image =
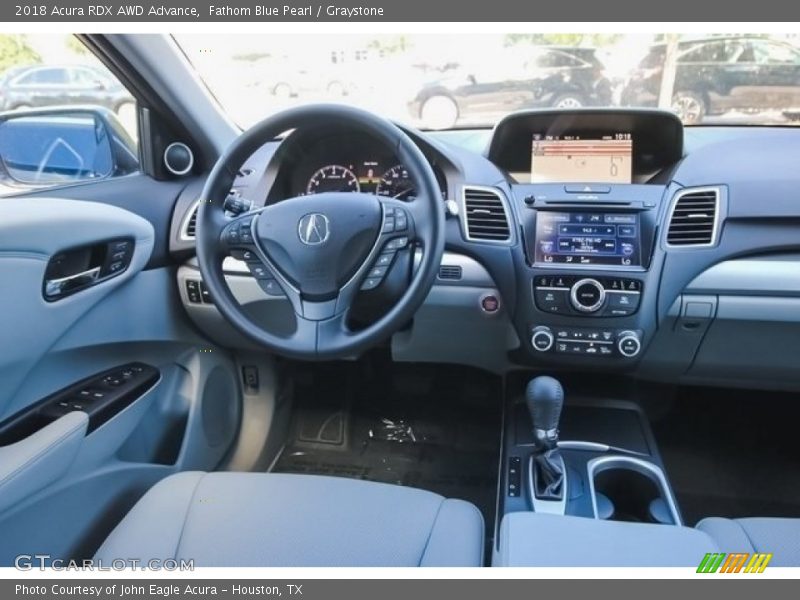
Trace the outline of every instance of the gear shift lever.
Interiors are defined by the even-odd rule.
[[[539,500],[564,501],[566,479],[564,463],[557,446],[558,440],[558,428],[564,400],[563,388],[558,380],[547,376],[534,377],[528,384],[526,390],[526,403],[531,417],[535,442],[534,450],[531,459],[531,473],[534,498]]]
[[[526,403],[531,416],[532,425],[537,447],[546,450],[550,450],[556,447],[558,440],[558,429],[564,398],[563,388],[558,380],[547,376],[541,376],[535,378],[528,383],[526,390]]]

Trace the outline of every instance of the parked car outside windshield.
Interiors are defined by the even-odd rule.
[[[460,66],[452,70],[446,77],[425,83],[409,105],[410,116],[427,128],[446,129],[470,123],[485,124],[488,120],[495,121],[511,111],[529,108],[578,108],[586,106],[609,106],[612,101],[611,83],[605,74],[604,67],[596,57],[594,48],[532,46],[522,51],[509,51],[495,65]]]
[[[284,34],[266,36],[254,34],[221,35],[177,34],[173,37],[195,71],[234,122],[244,128],[285,108],[319,102],[331,102],[360,107],[413,127],[442,130],[492,127],[507,114],[524,109],[569,109],[589,107],[655,107],[675,111],[686,125],[797,125],[800,121],[800,32],[763,35],[719,34],[530,34],[509,32],[477,34],[319,34],[310,45],[307,37]],[[0,111],[64,105],[95,105],[115,111],[132,136],[136,136],[134,100],[94,57],[77,51],[71,36],[17,36],[14,41],[31,50],[0,58]]]
[[[800,103],[800,49],[789,43],[772,39],[730,36],[679,42],[672,107],[687,125],[708,122],[726,122],[726,115],[742,113],[755,120],[758,116],[778,121],[783,117],[788,120],[796,120]],[[660,91],[667,44],[654,44],[632,74],[622,94],[622,104],[629,106],[657,106]]]
[[[48,64],[13,67],[3,74],[0,80],[0,110],[18,110],[68,104],[87,104],[103,106],[118,113],[122,112],[134,102],[132,97],[120,83],[98,68],[85,65],[52,65]]]

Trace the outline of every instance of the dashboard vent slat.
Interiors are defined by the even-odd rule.
[[[674,201],[667,233],[667,246],[712,246],[716,240],[716,234],[719,215],[719,190],[715,188],[688,190],[679,193]]]
[[[441,280],[455,280],[453,281],[461,280],[463,275],[462,267],[457,265],[441,265],[439,271],[438,278]]]
[[[464,205],[464,223],[468,240],[472,240],[496,242],[506,242],[510,240],[511,235],[508,212],[500,192],[485,188],[465,187],[463,191]]]
[[[196,227],[198,207],[195,207],[192,212],[192,214],[186,226],[185,235],[188,238],[196,238]]]

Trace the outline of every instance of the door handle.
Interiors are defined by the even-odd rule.
[[[45,281],[45,294],[48,298],[55,299],[77,288],[86,286],[95,282],[98,278],[101,270],[101,266],[98,266],[79,273],[55,279],[50,279]]]

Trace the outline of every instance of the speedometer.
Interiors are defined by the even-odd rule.
[[[382,175],[378,184],[376,192],[379,195],[399,199],[406,199],[415,193],[415,187],[406,168],[399,163],[387,171]]]
[[[359,180],[352,170],[340,165],[328,165],[321,168],[312,175],[308,182],[306,190],[306,194],[314,194],[326,192],[360,192]]]

